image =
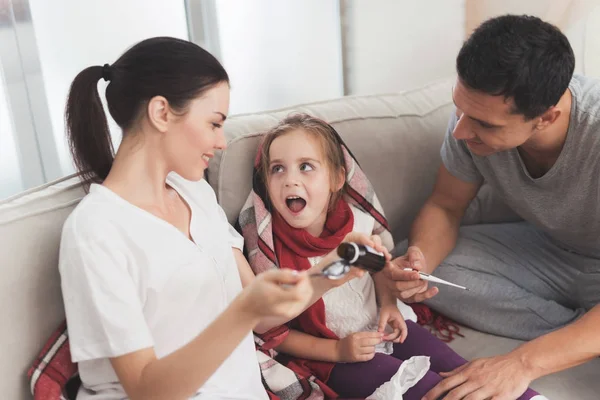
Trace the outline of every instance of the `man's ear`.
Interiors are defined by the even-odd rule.
[[[162,96],[155,96],[148,102],[147,109],[147,114],[149,122],[154,128],[163,133],[167,131],[169,119],[169,104],[167,100]]]
[[[537,118],[538,120],[535,126],[535,129],[540,130],[544,130],[550,126],[558,119],[562,112],[558,107],[552,106],[545,112]]]

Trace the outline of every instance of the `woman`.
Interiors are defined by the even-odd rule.
[[[77,169],[89,185],[89,192],[65,222],[61,241],[60,270],[73,361],[78,362],[82,384],[77,399],[266,399],[267,395],[262,386],[251,331],[263,332],[294,318],[333,285],[322,279],[311,284],[307,274],[288,270],[272,271],[255,278],[241,252],[243,240],[231,227],[203,175],[214,152],[226,148],[223,129],[229,106],[229,85],[227,73],[212,55],[190,42],[171,38],[154,38],[140,42],[122,55],[113,65],[93,66],[81,71],[71,86],[66,111],[68,138]],[[97,90],[99,79],[107,80],[106,101],[111,115],[123,132],[122,141],[115,156],[105,114]],[[372,242],[365,237],[352,237],[367,243]]]

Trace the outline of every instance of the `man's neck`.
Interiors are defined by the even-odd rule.
[[[566,141],[568,132],[571,112],[572,95],[568,89],[558,102],[557,106],[561,111],[560,115],[552,125],[543,130],[538,132],[531,137],[530,140],[518,148],[519,152],[532,176],[545,174],[554,164],[560,155]]]

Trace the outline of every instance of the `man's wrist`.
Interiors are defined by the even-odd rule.
[[[512,351],[511,355],[520,364],[524,372],[530,379],[532,381],[546,375],[543,367],[537,358],[539,358],[535,351],[528,349],[527,343]]]

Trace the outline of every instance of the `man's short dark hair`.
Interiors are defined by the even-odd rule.
[[[523,115],[528,120],[539,116],[556,104],[567,89],[573,74],[575,63],[574,53],[567,38],[558,28],[536,17],[528,16],[505,15],[488,20],[479,26],[463,45],[457,57],[456,65],[459,78],[469,88],[492,95],[501,95],[513,99],[515,106],[514,112]]]

